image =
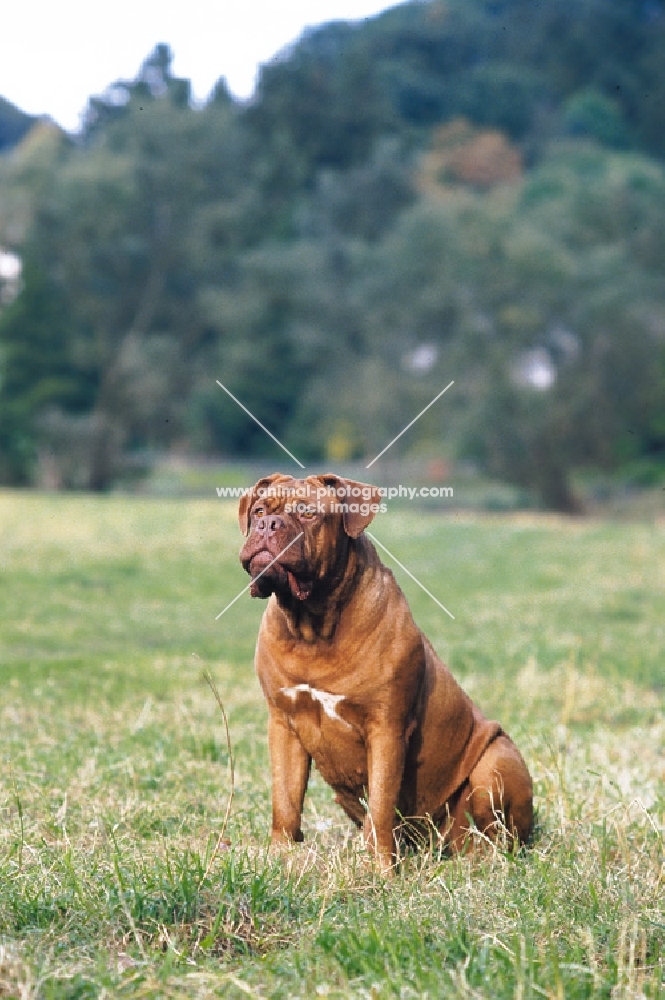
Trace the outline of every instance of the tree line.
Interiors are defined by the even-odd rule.
[[[173,75],[169,47],[159,44],[132,81],[121,80],[90,101],[81,134],[71,137],[41,120],[0,155],[0,243],[23,260],[20,292],[0,288],[0,482],[33,482],[40,462],[51,461],[63,485],[104,490],[159,450],[226,456],[266,454],[268,438],[216,384],[218,378],[275,434],[306,459],[335,461],[375,454],[454,377],[445,408],[432,407],[396,450],[470,458],[489,472],[518,484],[547,506],[574,510],[571,471],[639,464],[656,477],[665,463],[665,103],[665,14],[660,3],[631,0],[548,0],[536,5],[520,0],[432,0],[401,5],[361,25],[333,24],[307,33],[289,52],[263,68],[254,100],[236,103],[222,78],[203,107],[193,105],[189,82]]]

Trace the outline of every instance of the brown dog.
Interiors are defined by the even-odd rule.
[[[532,829],[532,782],[520,752],[498,724],[487,720],[462,690],[414,622],[403,593],[363,532],[379,508],[380,497],[376,488],[327,475],[298,480],[277,473],[261,481],[240,501],[239,522],[246,539],[239,555],[243,566],[252,578],[251,595],[270,599],[262,620],[256,650],[256,668],[269,708],[269,745],[272,769],[272,842],[302,841],[301,813],[312,760],[336,793],[336,800],[364,833],[367,844],[375,850],[384,871],[394,864],[397,828],[405,819],[426,818],[438,828],[452,850],[463,848],[471,825],[492,838],[503,824],[517,841],[525,842]]]

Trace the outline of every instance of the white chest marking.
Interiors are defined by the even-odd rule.
[[[308,693],[312,699],[320,703],[326,715],[332,720],[341,722],[350,727],[352,726],[338,714],[336,707],[344,699],[344,695],[335,695],[328,692],[313,688],[306,684],[302,683],[290,688],[281,688],[282,693],[291,699],[296,702],[298,693],[303,692]]]

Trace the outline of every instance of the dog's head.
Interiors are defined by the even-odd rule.
[[[335,586],[344,570],[348,556],[349,540],[357,538],[369,524],[379,509],[381,499],[377,488],[329,474],[298,479],[277,473],[258,481],[249,493],[241,498],[239,509],[240,528],[247,537],[240,551],[240,562],[252,578],[251,596],[265,598],[273,592],[285,600],[307,601],[314,591],[321,593]]]

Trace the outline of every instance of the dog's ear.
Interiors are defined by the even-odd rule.
[[[358,507],[357,511],[347,510],[343,512],[343,523],[346,534],[353,538],[357,538],[368,526],[374,518],[377,511],[372,511],[371,506],[378,507],[381,501],[381,496],[377,487],[367,484],[342,478],[334,474],[326,474],[318,477],[325,485],[337,491],[337,503],[352,507]],[[361,508],[365,509],[369,513],[360,513]]]
[[[260,489],[266,489],[278,479],[287,479],[291,478],[280,473],[275,473],[258,481],[249,491],[244,493],[240,500],[238,514],[238,518],[240,529],[243,535],[247,535],[249,531],[250,521],[250,511],[256,499],[258,498]]]

